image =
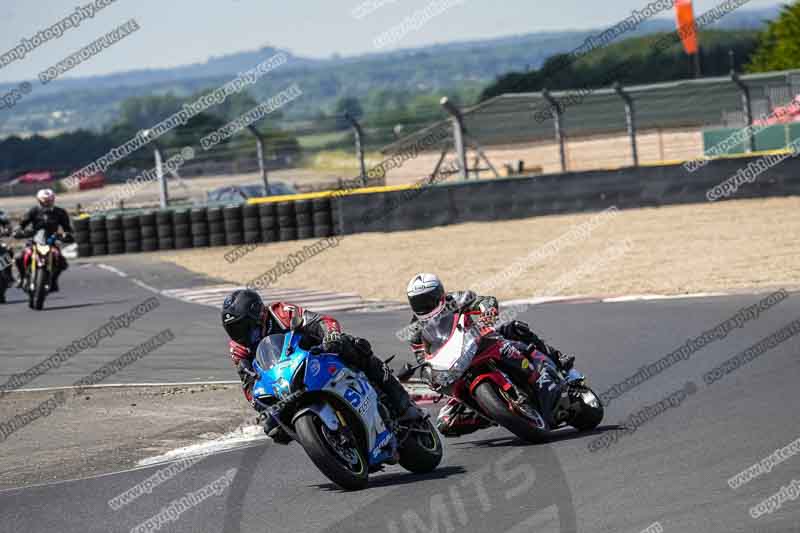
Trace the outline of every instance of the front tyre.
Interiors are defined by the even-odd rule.
[[[474,396],[477,402],[490,418],[523,440],[534,443],[540,443],[546,440],[548,432],[535,426],[533,421],[513,410],[506,399],[502,398],[492,382],[484,381],[477,386],[474,391]]]
[[[436,428],[428,417],[424,420],[416,423],[408,429],[410,433],[399,449],[399,464],[408,471],[419,474],[433,471],[441,462],[443,455],[443,446],[441,438]]]
[[[595,429],[602,421],[604,414],[604,409],[602,404],[596,394],[586,386],[577,392],[581,406],[577,413],[570,422],[572,426],[580,431],[589,431]]]
[[[40,269],[36,271],[34,278],[32,291],[29,294],[29,307],[36,310],[42,310],[47,292],[47,286],[49,279],[49,274],[46,270]]]
[[[319,470],[334,483],[347,490],[358,490],[366,488],[368,481],[368,465],[365,455],[357,441],[352,438],[348,439],[339,433],[330,431],[322,422],[316,414],[309,412],[299,417],[295,423],[295,428],[299,442]]]

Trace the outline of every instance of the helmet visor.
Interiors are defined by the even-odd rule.
[[[224,326],[226,331],[231,339],[240,344],[247,346],[254,344],[259,340],[258,337],[260,332],[258,326],[253,324],[250,320],[245,319],[229,323]]]
[[[427,292],[409,297],[409,302],[413,312],[419,316],[429,315],[435,311],[439,307],[442,302],[442,293],[439,291],[429,291]]]

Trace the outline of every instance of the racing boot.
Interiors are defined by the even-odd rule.
[[[390,409],[397,417],[398,422],[406,422],[419,420],[425,417],[425,413],[413,404],[407,391],[400,381],[396,378],[389,367],[373,355],[370,359],[366,373],[371,382],[375,383],[385,395],[388,404]]]
[[[478,413],[452,397],[440,411],[436,422],[437,428],[445,437],[457,437],[469,434],[492,426],[493,422]]]
[[[25,271],[23,261],[23,254],[21,254],[15,258],[15,262],[19,276],[17,281],[16,288],[22,289],[24,285]]]
[[[528,344],[533,348],[551,358],[559,370],[565,373],[569,372],[574,365],[575,356],[570,354],[564,354],[558,350],[546,344],[539,336],[535,334],[525,322],[515,320],[500,327],[499,332],[506,339],[523,342]]]
[[[50,285],[50,292],[54,293],[59,291],[58,279],[62,271],[58,270],[53,274]]]
[[[373,352],[370,344],[366,339],[354,337],[346,334],[336,335],[338,355],[348,364],[352,365],[364,372],[373,387],[384,393],[390,410],[396,416],[398,421],[408,421],[420,419],[427,415],[412,404],[407,391],[385,363],[376,357]]]
[[[276,443],[278,444],[287,445],[292,441],[292,439],[281,426],[276,423],[272,417],[266,417],[263,427],[264,427],[264,433]]]
[[[60,265],[55,271],[52,278],[50,292],[59,292],[58,280],[60,276],[67,268],[68,264],[65,258],[61,255],[59,255],[59,261]]]
[[[550,357],[555,361],[556,365],[562,372],[567,373],[574,367],[575,356],[571,354],[564,354],[558,350],[551,348],[551,352]]]

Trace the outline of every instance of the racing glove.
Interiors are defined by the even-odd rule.
[[[344,340],[341,332],[334,330],[326,332],[321,344],[322,350],[329,353],[340,353],[342,350]]]
[[[478,319],[477,323],[479,330],[481,334],[486,334],[490,332],[497,322],[498,318],[498,313],[497,308],[492,306],[482,311]]]
[[[253,368],[252,364],[248,359],[243,359],[238,363],[237,368],[237,372],[242,382],[244,387],[249,389],[253,385],[257,379],[257,374]]]
[[[234,341],[229,341],[230,354],[231,358],[234,364],[238,366],[241,360],[245,360],[249,361],[251,357],[251,352],[249,348]]]

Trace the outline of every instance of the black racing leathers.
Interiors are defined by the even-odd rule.
[[[72,228],[69,216],[65,210],[56,206],[47,207],[33,206],[26,214],[20,222],[20,228],[24,230],[29,226],[32,226],[34,232],[44,229],[46,236],[49,237],[57,233],[60,227],[65,233],[72,233]],[[58,291],[58,279],[61,273],[68,268],[68,263],[64,255],[58,252],[58,267],[53,274],[53,278],[51,282],[51,290]],[[24,254],[20,254],[16,259],[16,264],[19,274],[21,283],[24,276]]]
[[[65,210],[56,206],[49,207],[33,206],[26,214],[20,222],[20,226],[24,231],[30,224],[33,228],[34,232],[44,229],[48,237],[58,232],[59,228],[63,228],[65,232],[71,233],[72,229],[69,216]]]

